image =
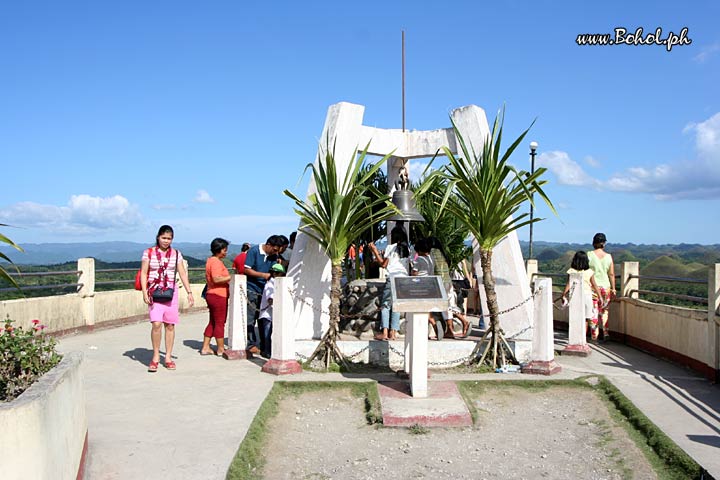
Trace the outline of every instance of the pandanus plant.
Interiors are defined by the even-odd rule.
[[[517,169],[509,163],[510,156],[525,137],[532,125],[521,134],[505,151],[501,152],[504,116],[504,108],[496,116],[490,135],[486,138],[479,152],[467,144],[456,124],[451,120],[460,150],[456,155],[447,146],[441,149],[449,163],[429,174],[447,183],[448,187],[444,194],[434,194],[443,209],[449,210],[470,232],[478,242],[484,288],[490,317],[490,327],[476,349],[477,354],[488,335],[490,339],[481,357],[475,356],[481,364],[487,362],[493,369],[506,363],[506,355],[513,363],[518,363],[501,330],[499,310],[492,266],[493,249],[510,233],[529,224],[543,220],[539,218],[528,219],[528,213],[519,213],[528,201],[532,203],[535,193],[556,213],[554,206],[542,188],[547,182],[543,177],[547,168],[538,168],[532,173]],[[419,194],[425,193],[432,182],[425,182],[421,187]]]
[[[346,366],[347,362],[337,345],[339,331],[342,264],[349,246],[373,223],[385,220],[397,212],[397,208],[391,203],[389,197],[373,190],[375,187],[372,181],[378,171],[391,155],[387,155],[375,164],[364,166],[369,143],[359,155],[354,154],[344,175],[338,171],[334,149],[328,145],[320,151],[316,163],[306,165],[305,172],[311,171],[316,193],[311,193],[305,201],[288,190],[283,193],[295,202],[295,211],[300,218],[301,224],[299,230],[316,240],[331,262],[331,289],[330,293],[329,326],[309,360],[321,359],[327,370],[333,361]]]
[[[19,289],[20,288],[14,279],[13,279],[2,265],[0,265],[0,277],[8,282],[15,287]],[[0,233],[0,242],[7,244],[19,251],[22,253],[23,249],[6,236]],[[0,251],[0,258],[6,261],[11,264],[13,263],[8,256]],[[0,227],[5,227],[9,225],[4,224],[0,224]]]

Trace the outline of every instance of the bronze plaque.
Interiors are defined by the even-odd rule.
[[[416,277],[399,277],[393,278],[397,300],[418,300],[443,299],[443,294],[436,276]]]

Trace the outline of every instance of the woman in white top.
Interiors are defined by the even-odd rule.
[[[373,254],[379,261],[381,267],[387,269],[387,278],[381,302],[381,321],[382,333],[375,336],[375,340],[395,340],[399,329],[400,318],[400,314],[396,312],[391,312],[392,306],[392,300],[390,282],[392,278],[399,276],[408,276],[409,272],[409,249],[407,235],[405,231],[402,227],[395,227],[391,232],[391,243],[387,246],[384,256],[381,255],[376,246],[371,241],[368,245]]]

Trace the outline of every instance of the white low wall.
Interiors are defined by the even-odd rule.
[[[88,425],[86,416],[82,366],[83,356],[79,351],[66,354],[61,363],[12,402],[0,403],[0,477],[5,480],[54,479],[76,479],[82,457]]]
[[[95,325],[102,325],[102,323],[147,314],[148,307],[144,304],[142,294],[134,289],[97,292],[84,298],[77,294],[72,294],[0,301],[0,324],[9,316],[15,322],[15,326],[21,326],[27,329],[32,326],[31,321],[37,319],[46,326],[48,333],[59,332]],[[205,300],[201,298],[201,293],[205,284],[191,284],[196,307],[202,307],[206,306]],[[179,299],[179,305],[181,310],[189,308],[187,297],[184,289],[180,286]]]
[[[636,338],[706,364],[708,357],[708,344],[707,339],[708,329],[707,311],[658,304],[643,300],[628,298],[622,298],[619,307],[615,313],[611,310],[610,323],[611,331]]]

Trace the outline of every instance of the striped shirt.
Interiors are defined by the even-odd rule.
[[[148,288],[156,285],[161,264],[166,266],[167,280],[167,288],[174,288],[176,283],[176,263],[183,263],[183,256],[179,251],[173,248],[170,249],[170,256],[166,257],[168,252],[164,252],[154,247],[144,250],[142,257],[142,261],[149,260]],[[159,283],[160,287],[166,288],[162,278]],[[160,261],[156,252],[160,252]]]

